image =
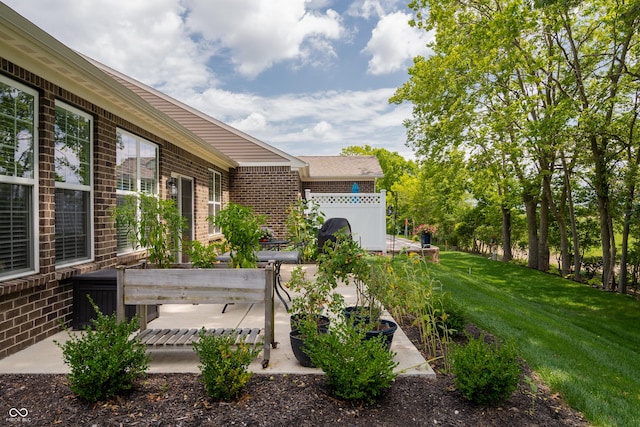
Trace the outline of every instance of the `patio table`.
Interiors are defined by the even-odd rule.
[[[279,288],[286,294],[289,301],[291,301],[291,297],[281,283],[280,269],[282,264],[299,264],[301,256],[300,251],[296,250],[287,251],[275,250],[261,250],[256,252],[258,262],[262,263],[272,261],[274,262],[274,287],[277,295],[284,305],[288,312],[288,304],[280,293]],[[228,252],[218,256],[217,259],[222,262],[229,262],[231,259],[230,253]],[[223,311],[225,311],[226,305]]]

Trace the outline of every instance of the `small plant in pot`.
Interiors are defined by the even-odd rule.
[[[322,314],[326,305],[331,308],[344,305],[342,295],[332,292],[335,288],[331,283],[324,280],[309,280],[304,269],[300,265],[292,270],[291,278],[286,284],[293,292],[297,293],[292,300],[291,312],[291,326],[290,339],[293,352],[299,362],[306,367],[314,367],[303,350],[305,339],[308,331],[322,333],[327,331],[330,321],[329,317]]]
[[[353,284],[356,288],[356,305],[344,308],[344,313],[349,323],[365,330],[367,338],[384,335],[387,349],[391,346],[393,336],[398,327],[395,322],[381,318],[382,306],[378,297],[385,290],[384,281],[376,280],[376,275],[385,273],[380,271],[373,273],[371,258],[345,230],[341,230],[335,234],[335,241],[328,240],[325,244],[323,254],[319,255],[318,275],[322,280],[326,280],[335,288],[339,280],[346,285]]]

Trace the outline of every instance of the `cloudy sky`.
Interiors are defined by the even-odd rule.
[[[413,157],[405,145],[406,133],[401,121],[411,115],[411,105],[388,105],[388,98],[408,79],[407,70],[416,55],[428,55],[429,34],[409,27],[410,15],[404,0],[21,0],[2,0],[10,7],[68,46],[163,92],[292,155],[336,155],[346,146],[368,144]]]

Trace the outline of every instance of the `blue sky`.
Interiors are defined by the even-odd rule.
[[[433,36],[408,26],[410,15],[405,0],[366,0],[344,1],[316,0],[3,0],[6,4],[68,46],[165,93],[292,155],[337,155],[345,146],[366,144],[398,152],[406,157],[414,156],[405,145],[406,133],[401,121],[411,115],[411,105],[389,105],[387,99],[408,79],[407,70],[416,55],[430,55],[426,46]]]

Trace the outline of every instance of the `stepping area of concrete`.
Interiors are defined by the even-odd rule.
[[[159,317],[149,323],[149,328],[160,329],[193,328],[262,328],[264,324],[264,307],[260,304],[241,304],[229,305],[223,314],[223,305],[171,305],[159,306]],[[68,373],[69,369],[63,362],[62,351],[53,341],[62,342],[68,339],[68,333],[63,331],[47,339],[0,360],[0,373]],[[269,367],[262,369],[262,354],[257,357],[248,369],[258,374],[322,374],[321,370],[314,368],[305,368],[298,363],[292,352],[289,339],[290,325],[289,315],[283,303],[276,296],[275,301],[275,338],[278,343],[277,348],[271,349],[271,358]],[[395,360],[399,363],[395,371],[402,375],[418,375],[428,377],[435,377],[433,370],[399,327],[394,336],[391,350],[396,352]],[[197,355],[191,349],[185,350],[152,350],[149,373],[199,373]],[[345,297],[347,304],[353,304],[355,300],[355,287],[342,285],[338,289]],[[287,281],[293,266],[284,264],[281,269],[283,283]],[[302,265],[308,272],[308,277],[314,273],[316,265]],[[384,313],[383,318],[391,319],[390,314]]]

